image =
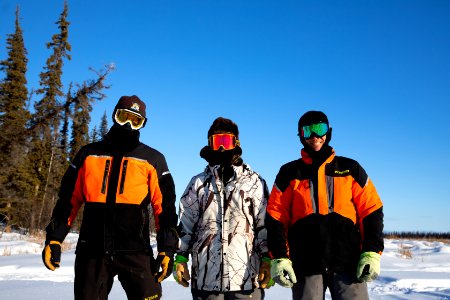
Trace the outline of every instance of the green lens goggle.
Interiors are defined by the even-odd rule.
[[[322,137],[328,133],[329,128],[327,124],[325,123],[317,123],[308,125],[300,127],[302,128],[300,134],[303,138],[308,139],[314,136],[321,138]]]

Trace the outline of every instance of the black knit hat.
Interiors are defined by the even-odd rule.
[[[146,118],[146,104],[135,95],[131,95],[133,96],[122,96],[115,107],[113,114],[113,117],[117,109],[126,109],[135,112],[141,116],[145,118]]]
[[[239,132],[237,124],[235,124],[232,120],[221,117],[219,117],[214,120],[212,125],[211,126],[208,131],[208,138],[212,135],[218,133],[223,133],[227,132],[228,133],[232,133],[237,137],[235,138],[239,139]]]
[[[325,123],[327,124],[329,129],[327,135],[326,133],[327,136],[325,144],[328,145],[331,139],[331,133],[332,129],[330,128],[328,119],[326,115],[321,111],[309,111],[302,115],[298,122],[298,137],[299,135],[301,141],[304,146],[306,145],[305,139],[301,136],[301,127],[304,126],[317,123]]]
[[[300,134],[302,125],[303,126],[318,123],[326,123],[329,127],[329,122],[327,116],[321,111],[308,111],[299,119],[298,126],[298,133]]]

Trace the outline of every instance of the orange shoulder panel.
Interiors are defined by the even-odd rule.
[[[368,177],[366,185],[362,189],[357,183],[353,184],[353,192],[355,196],[354,198],[356,209],[358,210],[358,214],[360,219],[359,222],[362,223],[362,221],[365,217],[383,206],[383,204],[380,198],[372,181]]]
[[[284,227],[288,228],[290,221],[290,213],[292,194],[292,189],[288,188],[283,192],[274,184],[268,200],[267,211],[274,219],[283,223]]]

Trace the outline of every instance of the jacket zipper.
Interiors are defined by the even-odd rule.
[[[224,179],[223,175],[224,171],[224,167],[222,165],[221,167],[221,175],[219,179],[221,182],[222,187],[223,197],[221,201],[221,213],[222,217],[221,240],[222,242],[224,238],[224,228],[226,220],[225,219],[225,212],[224,207],[226,199],[226,192]],[[220,287],[220,291],[223,291],[223,282],[225,267],[225,261],[223,247],[223,242],[222,244],[222,271]]]
[[[110,174],[106,188],[107,192],[106,199],[105,220],[104,225],[104,246],[105,254],[111,255],[115,255],[115,237],[116,217],[115,213],[117,190],[118,185],[119,187],[120,175],[120,170],[122,165],[123,157],[123,153],[113,153],[113,157],[110,164]]]

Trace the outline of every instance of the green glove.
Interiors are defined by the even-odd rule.
[[[280,285],[284,287],[291,288],[297,281],[294,271],[292,267],[292,261],[287,258],[280,258],[278,259],[273,259],[271,262],[271,274],[274,281]]]
[[[381,255],[375,252],[365,252],[360,255],[360,259],[357,267],[356,278],[361,282],[368,282],[372,281],[377,278],[380,273],[380,259]]]
[[[275,283],[272,278],[271,275],[271,262],[270,258],[266,257],[262,257],[261,260],[259,272],[258,276],[259,286],[263,289],[269,288],[273,286]]]
[[[185,287],[188,287],[190,278],[189,271],[187,266],[188,258],[184,257],[183,255],[177,254],[174,262],[173,269],[173,276],[176,282],[181,285]]]

